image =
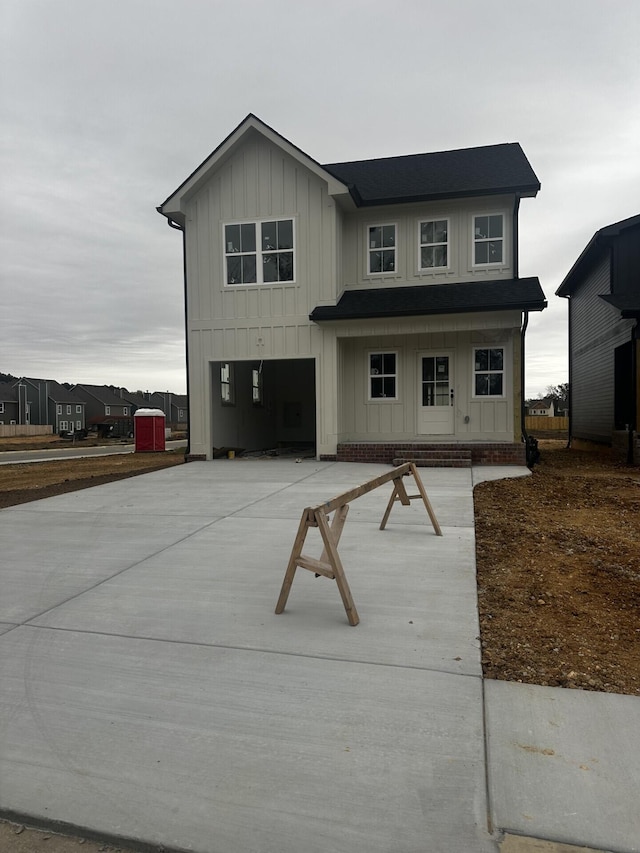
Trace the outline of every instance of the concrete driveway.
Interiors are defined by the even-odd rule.
[[[299,569],[284,614],[275,616],[274,609],[302,510],[387,470],[386,466],[240,459],[186,465],[1,511],[2,569],[0,573],[0,812],[84,828],[105,836],[200,853],[297,853],[496,852],[501,828],[560,840],[599,841],[586,812],[593,807],[574,789],[570,803],[584,813],[583,831],[571,817],[567,839],[557,836],[559,803],[544,801],[544,765],[518,764],[522,756],[539,756],[512,746],[525,736],[516,725],[528,725],[527,744],[535,746],[550,715],[536,717],[537,699],[497,683],[487,696],[489,756],[486,751],[484,694],[478,640],[471,470],[424,469],[421,473],[445,536],[436,537],[422,506],[396,507],[385,532],[378,531],[390,485],[353,502],[339,550],[362,623],[349,627],[335,583]],[[615,837],[601,824],[613,850],[632,851],[636,817],[620,818],[620,810],[633,801],[620,784]],[[638,705],[631,696],[629,704],[609,713],[638,720]],[[590,796],[599,796],[595,776],[609,766],[603,755],[590,778]],[[524,475],[527,470],[482,469],[479,476]],[[561,767],[551,781],[561,789],[567,782]],[[319,557],[319,540],[309,541],[305,551]],[[637,761],[630,782],[638,784]]]

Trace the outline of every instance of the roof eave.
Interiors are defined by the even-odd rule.
[[[309,316],[310,320],[314,322],[347,321],[363,319],[382,319],[393,317],[427,316],[453,314],[512,311],[543,311],[547,306],[547,300],[533,300],[510,305],[490,305],[467,307],[444,307],[427,310],[421,309],[407,309],[396,311],[392,310],[383,312],[355,312],[348,315],[336,316],[316,316],[317,312],[321,314],[334,310],[333,306],[329,308],[323,307],[314,309]]]
[[[458,198],[469,198],[496,195],[508,195],[515,194],[521,197],[535,197],[540,189],[540,183],[536,185],[527,185],[515,187],[504,187],[489,189],[474,189],[443,193],[434,193],[417,195],[367,199],[363,199],[352,191],[352,196],[358,207],[365,207],[427,202]]]

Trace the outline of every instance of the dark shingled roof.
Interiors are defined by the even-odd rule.
[[[342,320],[475,312],[513,310],[542,311],[547,303],[537,277],[448,284],[345,291],[336,306],[317,306],[309,316],[312,321]]]
[[[556,296],[569,297],[575,287],[579,285],[604,252],[609,249],[613,241],[625,230],[629,228],[637,228],[640,224],[640,215],[635,215],[600,229],[595,233],[556,291]]]
[[[540,189],[540,183],[518,142],[456,150],[323,165],[324,169],[348,186],[354,200],[358,206],[364,206],[514,192],[533,195]]]

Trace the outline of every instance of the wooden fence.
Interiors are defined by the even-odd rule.
[[[36,436],[49,435],[53,435],[53,427],[50,425],[19,425],[13,424],[11,425],[0,425],[0,438]]]
[[[569,417],[525,416],[525,428],[529,431],[535,432],[554,431],[567,431],[569,426]]]

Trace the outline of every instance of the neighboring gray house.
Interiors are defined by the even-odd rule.
[[[149,405],[157,408],[164,412],[167,425],[176,428],[181,425],[185,425],[187,421],[188,407],[188,399],[186,395],[179,395],[168,392],[156,392],[151,395]]]
[[[76,394],[54,380],[31,378],[24,377],[13,383],[18,399],[18,424],[51,425],[54,433],[69,432],[85,428],[85,403]]]
[[[640,451],[638,447],[638,409],[640,398],[639,342],[640,300],[640,214],[602,228],[596,232],[555,293],[569,300],[569,333],[570,439],[583,439],[622,447],[629,461],[640,461]]]
[[[130,401],[121,396],[118,390],[108,386],[90,385],[81,383],[73,386],[73,392],[85,402],[86,408],[87,427],[107,429],[117,434],[127,435],[133,432],[133,413],[135,408]]]
[[[18,406],[17,391],[10,383],[2,382],[0,385],[0,425],[18,424]]]
[[[386,462],[413,449],[465,449],[476,462],[523,462],[524,338],[529,311],[542,311],[547,304],[537,278],[518,277],[518,216],[520,199],[534,197],[541,186],[519,144],[512,143],[443,152],[321,165],[251,113],[157,210],[184,234],[191,457],[212,459],[214,445],[255,449],[307,442],[319,458]]]

